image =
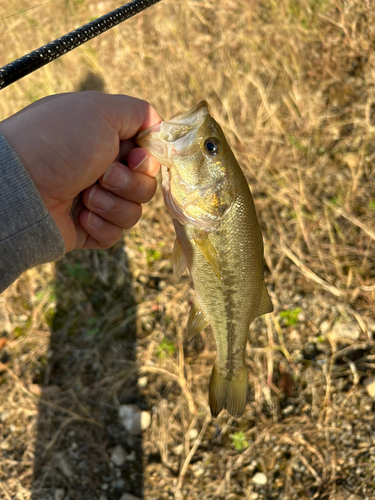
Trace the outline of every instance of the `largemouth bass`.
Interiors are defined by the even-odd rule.
[[[177,236],[172,255],[173,268],[178,280],[187,266],[192,277],[196,295],[187,324],[187,336],[189,341],[207,326],[211,324],[217,348],[217,356],[214,364],[209,387],[209,402],[212,414],[216,416],[225,408],[235,418],[243,415],[247,400],[248,384],[245,355],[250,323],[257,317],[274,310],[263,278],[263,241],[251,193],[245,177],[220,127],[210,115],[207,103],[203,101],[191,110],[140,133],[136,142],[151,152],[162,165],[162,186],[165,204],[172,218]]]

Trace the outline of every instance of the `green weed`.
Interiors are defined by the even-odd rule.
[[[162,342],[160,344],[157,349],[157,356],[162,359],[167,356],[173,356],[176,350],[175,344],[170,340],[166,339],[168,338],[163,338]]]
[[[89,337],[93,337],[97,335],[100,331],[100,328],[98,324],[98,318],[94,317],[92,318],[90,318],[88,322],[88,328],[86,331],[86,335]]]
[[[245,450],[249,445],[249,443],[246,439],[245,435],[243,431],[238,431],[230,436],[231,439],[234,447],[237,451],[241,452]]]
[[[156,261],[160,260],[162,258],[162,254],[159,250],[155,249],[146,249],[146,255],[147,261],[149,265]]]
[[[286,325],[290,326],[293,325],[297,324],[298,320],[298,314],[303,310],[300,308],[297,308],[293,309],[282,311],[279,314],[282,319],[284,319]]]

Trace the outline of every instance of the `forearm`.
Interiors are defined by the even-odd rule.
[[[49,213],[39,193],[22,163],[16,154],[0,134],[0,293],[26,270],[37,265],[55,260],[62,257],[65,253],[64,241],[58,227]]]

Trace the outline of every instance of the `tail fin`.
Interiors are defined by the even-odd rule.
[[[246,367],[244,364],[236,378],[229,379],[221,373],[217,366],[216,360],[212,372],[209,390],[209,402],[212,414],[215,418],[219,414],[221,410],[226,408],[227,410],[233,417],[238,418],[243,415],[247,401],[248,384]]]

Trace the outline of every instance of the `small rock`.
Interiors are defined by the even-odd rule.
[[[197,478],[198,477],[202,476],[205,472],[205,469],[204,468],[201,468],[197,469],[195,472],[194,470],[194,474]]]
[[[138,386],[139,388],[143,388],[147,386],[148,381],[148,377],[147,376],[143,376],[138,379]]]
[[[5,423],[7,420],[10,414],[10,411],[8,410],[3,410],[0,414],[0,422]]]
[[[115,465],[119,467],[123,465],[125,462],[127,457],[127,453],[121,445],[117,445],[112,451],[111,456],[111,460]]]
[[[375,399],[375,377],[369,377],[365,379],[364,378],[363,383],[364,387],[366,388],[367,392],[372,399]]]
[[[360,497],[354,494],[352,494],[348,491],[341,487],[339,490],[332,499],[333,500],[360,500]]]
[[[141,414],[141,430],[144,431],[150,426],[151,422],[151,415],[150,413],[146,411],[142,411]]]
[[[136,458],[136,454],[134,450],[133,450],[127,455],[126,460],[126,461],[131,462],[135,462]]]
[[[196,477],[199,477],[203,475],[205,471],[205,470],[201,461],[198,461],[192,466],[193,472]]]
[[[295,409],[296,408],[292,405],[290,405],[286,406],[282,411],[282,414],[286,416],[290,415]]]
[[[139,282],[143,284],[147,284],[149,280],[149,278],[147,276],[140,274],[137,279],[138,279]]]
[[[63,452],[60,452],[55,455],[56,463],[57,466],[65,477],[70,478],[73,476],[73,472],[70,465],[65,457]]]
[[[54,500],[63,500],[65,496],[65,490],[62,488],[56,488],[54,492]]]
[[[109,488],[109,484],[107,483],[102,483],[101,488],[103,491],[107,491]]]
[[[132,404],[127,405],[121,405],[119,409],[119,417],[122,423],[127,430],[130,434],[135,436],[139,435],[148,428],[151,422],[151,416],[149,412],[143,411],[137,406]]]
[[[267,477],[264,473],[260,472],[257,472],[252,478],[252,482],[258,485],[265,485],[267,482]]]
[[[104,493],[102,493],[99,498],[99,500],[108,500],[107,494],[106,496]]]
[[[320,325],[320,331],[323,335],[328,333],[329,330],[331,325],[331,322],[327,320],[324,320]]]
[[[248,498],[250,499],[248,500],[257,500],[259,497],[258,493],[254,492],[252,493],[250,493]]]
[[[126,485],[126,481],[122,478],[121,478],[116,481],[114,481],[114,485],[113,485],[115,489],[119,492],[123,491]]]
[[[180,445],[175,446],[173,449],[174,454],[177,455],[182,455],[182,454],[184,450],[184,445],[182,444],[178,444]]]
[[[141,500],[140,498],[133,495],[129,493],[124,493],[120,498],[120,500]]]
[[[36,396],[39,397],[42,395],[42,387],[38,384],[30,384],[28,387],[29,391]]]
[[[290,341],[299,342],[301,341],[301,336],[298,332],[298,331],[294,329],[290,332],[289,337],[289,339]]]
[[[358,340],[360,335],[360,329],[358,324],[352,322],[346,321],[339,321],[334,324],[332,329],[329,334],[330,339],[336,342],[350,344]]]
[[[196,429],[191,429],[189,432],[189,439],[192,440],[196,439],[198,436],[198,430]]]

